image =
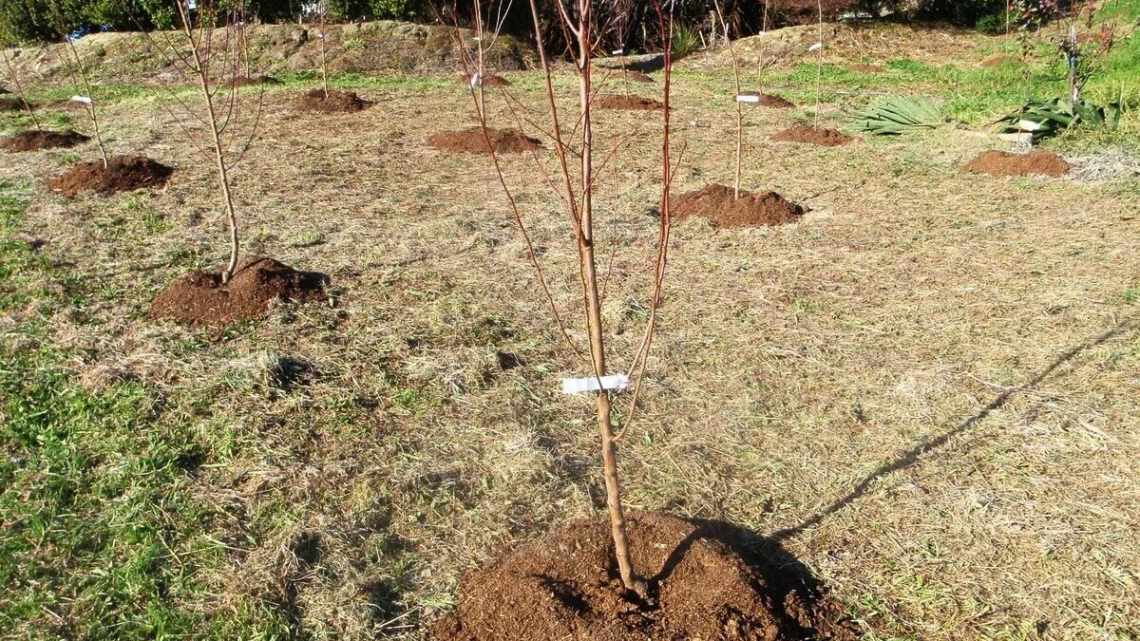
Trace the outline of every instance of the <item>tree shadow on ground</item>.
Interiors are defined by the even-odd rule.
[[[957,436],[975,428],[992,413],[1002,408],[1013,398],[1036,387],[1049,378],[1062,366],[1084,352],[1100,345],[1116,337],[1136,329],[1136,319],[1126,318],[1110,329],[1060,353],[1051,363],[1022,385],[1006,389],[978,412],[952,428],[935,437],[923,440],[904,452],[897,458],[881,465],[865,477],[848,493],[793,527],[776,531],[771,536],[776,540],[783,540],[797,535],[806,529],[815,526],[832,514],[845,508],[865,495],[876,481],[895,472],[907,469],[919,463],[924,457],[941,449]]]

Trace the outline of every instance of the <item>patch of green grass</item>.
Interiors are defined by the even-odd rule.
[[[81,387],[65,365],[74,360],[68,353],[53,346],[48,323],[38,315],[25,315],[0,344],[0,518],[0,628],[16,639],[76,638],[96,640],[288,638],[291,630],[283,614],[259,602],[247,599],[212,615],[184,603],[205,598],[206,588],[199,576],[225,561],[223,547],[205,535],[212,508],[197,499],[191,487],[195,467],[211,456],[211,444],[184,422],[164,420],[162,406],[148,388],[138,382],[114,382],[92,392]],[[13,239],[27,205],[27,186],[0,181],[0,310],[23,310],[30,302],[45,307],[82,306],[82,284],[73,281],[20,240]]]
[[[450,77],[444,76],[403,75],[397,74],[371,75],[352,72],[329,74],[329,88],[347,90],[390,89],[394,90],[421,91],[460,87]],[[273,75],[286,87],[310,86],[320,82],[321,75],[319,70],[313,71],[291,72]]]

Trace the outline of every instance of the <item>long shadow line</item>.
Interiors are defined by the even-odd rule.
[[[951,429],[930,440],[925,440],[909,449],[893,461],[885,463],[870,473],[855,486],[853,490],[795,526],[775,531],[771,537],[777,540],[784,540],[818,524],[828,516],[846,507],[866,494],[876,481],[890,474],[914,466],[925,455],[944,446],[954,437],[971,429],[995,411],[1001,408],[1013,397],[1037,386],[1055,372],[1058,368],[1084,351],[1100,345],[1132,328],[1135,319],[1124,319],[1114,327],[1061,353],[1052,363],[1024,384],[1004,391],[978,412]]]

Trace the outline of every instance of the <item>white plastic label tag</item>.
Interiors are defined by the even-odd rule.
[[[599,388],[599,379],[594,377],[563,379],[561,383],[563,394],[578,394],[598,391],[601,389],[621,392],[625,390],[630,386],[628,376],[624,374],[614,374],[600,377],[601,387]]]
[[[816,42],[809,47],[808,51],[811,52],[817,51],[823,48],[823,43],[821,42]]]
[[[89,105],[93,104],[92,98],[77,95],[70,98],[71,101]]]
[[[617,49],[612,51],[612,55],[621,55],[624,53],[624,49]]]
[[[744,103],[759,103],[760,100],[760,96],[756,94],[739,94],[735,97],[737,102]]]
[[[478,87],[481,83],[481,75],[477,72],[471,76],[470,81],[470,86],[473,88]]]

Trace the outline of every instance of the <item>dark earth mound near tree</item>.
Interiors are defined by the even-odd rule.
[[[592,104],[594,108],[603,109],[632,110],[659,110],[663,108],[663,104],[656,100],[633,95],[603,95],[595,98]]]
[[[168,319],[195,326],[222,326],[233,322],[263,318],[268,312],[274,300],[288,300],[303,303],[327,300],[325,289],[329,282],[328,275],[316,272],[299,272],[271,258],[251,257],[240,263],[229,283],[222,285],[221,269],[215,272],[194,271],[176,280],[158,295],[151,304],[148,315],[152,319]]]
[[[278,85],[282,84],[282,81],[272,76],[264,75],[257,75],[250,77],[240,77],[234,80],[233,83],[240,87],[248,86],[271,85]]]
[[[995,150],[989,150],[978,156],[965,165],[966,170],[973,173],[982,173],[994,176],[1018,176],[1039,175],[1055,177],[1063,176],[1070,171],[1071,165],[1059,156],[1051,152],[1040,150],[1035,150],[1025,154],[1018,154]]]
[[[361,111],[370,107],[372,103],[363,99],[353,92],[330,90],[327,97],[322,89],[314,89],[305,93],[299,102],[299,106],[302,110],[326,113],[352,113]]]
[[[23,104],[18,98],[0,98],[0,112],[7,111],[16,111],[24,109]]]
[[[848,143],[854,139],[834,129],[820,128],[798,124],[772,135],[772,140],[783,142],[792,142],[812,144],[826,146],[840,146]]]
[[[716,184],[710,184],[700,190],[689,192],[673,198],[670,203],[671,217],[680,220],[695,216],[706,218],[714,227],[748,227],[780,225],[797,222],[807,211],[801,206],[791,202],[774,192],[752,193],[741,190],[739,198],[734,198],[734,191],[732,187]]]
[[[36,130],[30,130],[0,139],[0,148],[10,152],[21,152],[57,148],[68,148],[86,142],[90,138],[71,130],[59,132]]]
[[[432,135],[428,140],[429,146],[442,151],[464,153],[491,153],[481,127],[473,127],[464,130],[451,132],[444,132]],[[496,153],[520,153],[541,148],[541,141],[527,136],[520,131],[511,129],[503,130],[488,128],[487,135]]]
[[[143,156],[115,156],[110,158],[106,168],[101,160],[80,163],[73,166],[65,173],[49,180],[49,188],[70,198],[84,191],[93,191],[100,194],[108,194],[164,185],[174,169]]]
[[[495,74],[489,74],[481,77],[481,84],[485,87],[494,87],[511,86],[511,83],[507,79]],[[472,76],[461,72],[458,76],[458,81],[470,87]]]
[[[776,546],[729,524],[686,520],[658,513],[633,513],[626,516],[633,566],[649,583],[650,604],[626,595],[618,579],[608,519],[577,521],[502,556],[486,566],[468,572],[461,580],[455,611],[437,622],[432,631],[437,641],[660,641],[677,640],[726,641],[804,641],[808,639],[853,641],[858,637],[837,606],[829,602],[804,567]]]

